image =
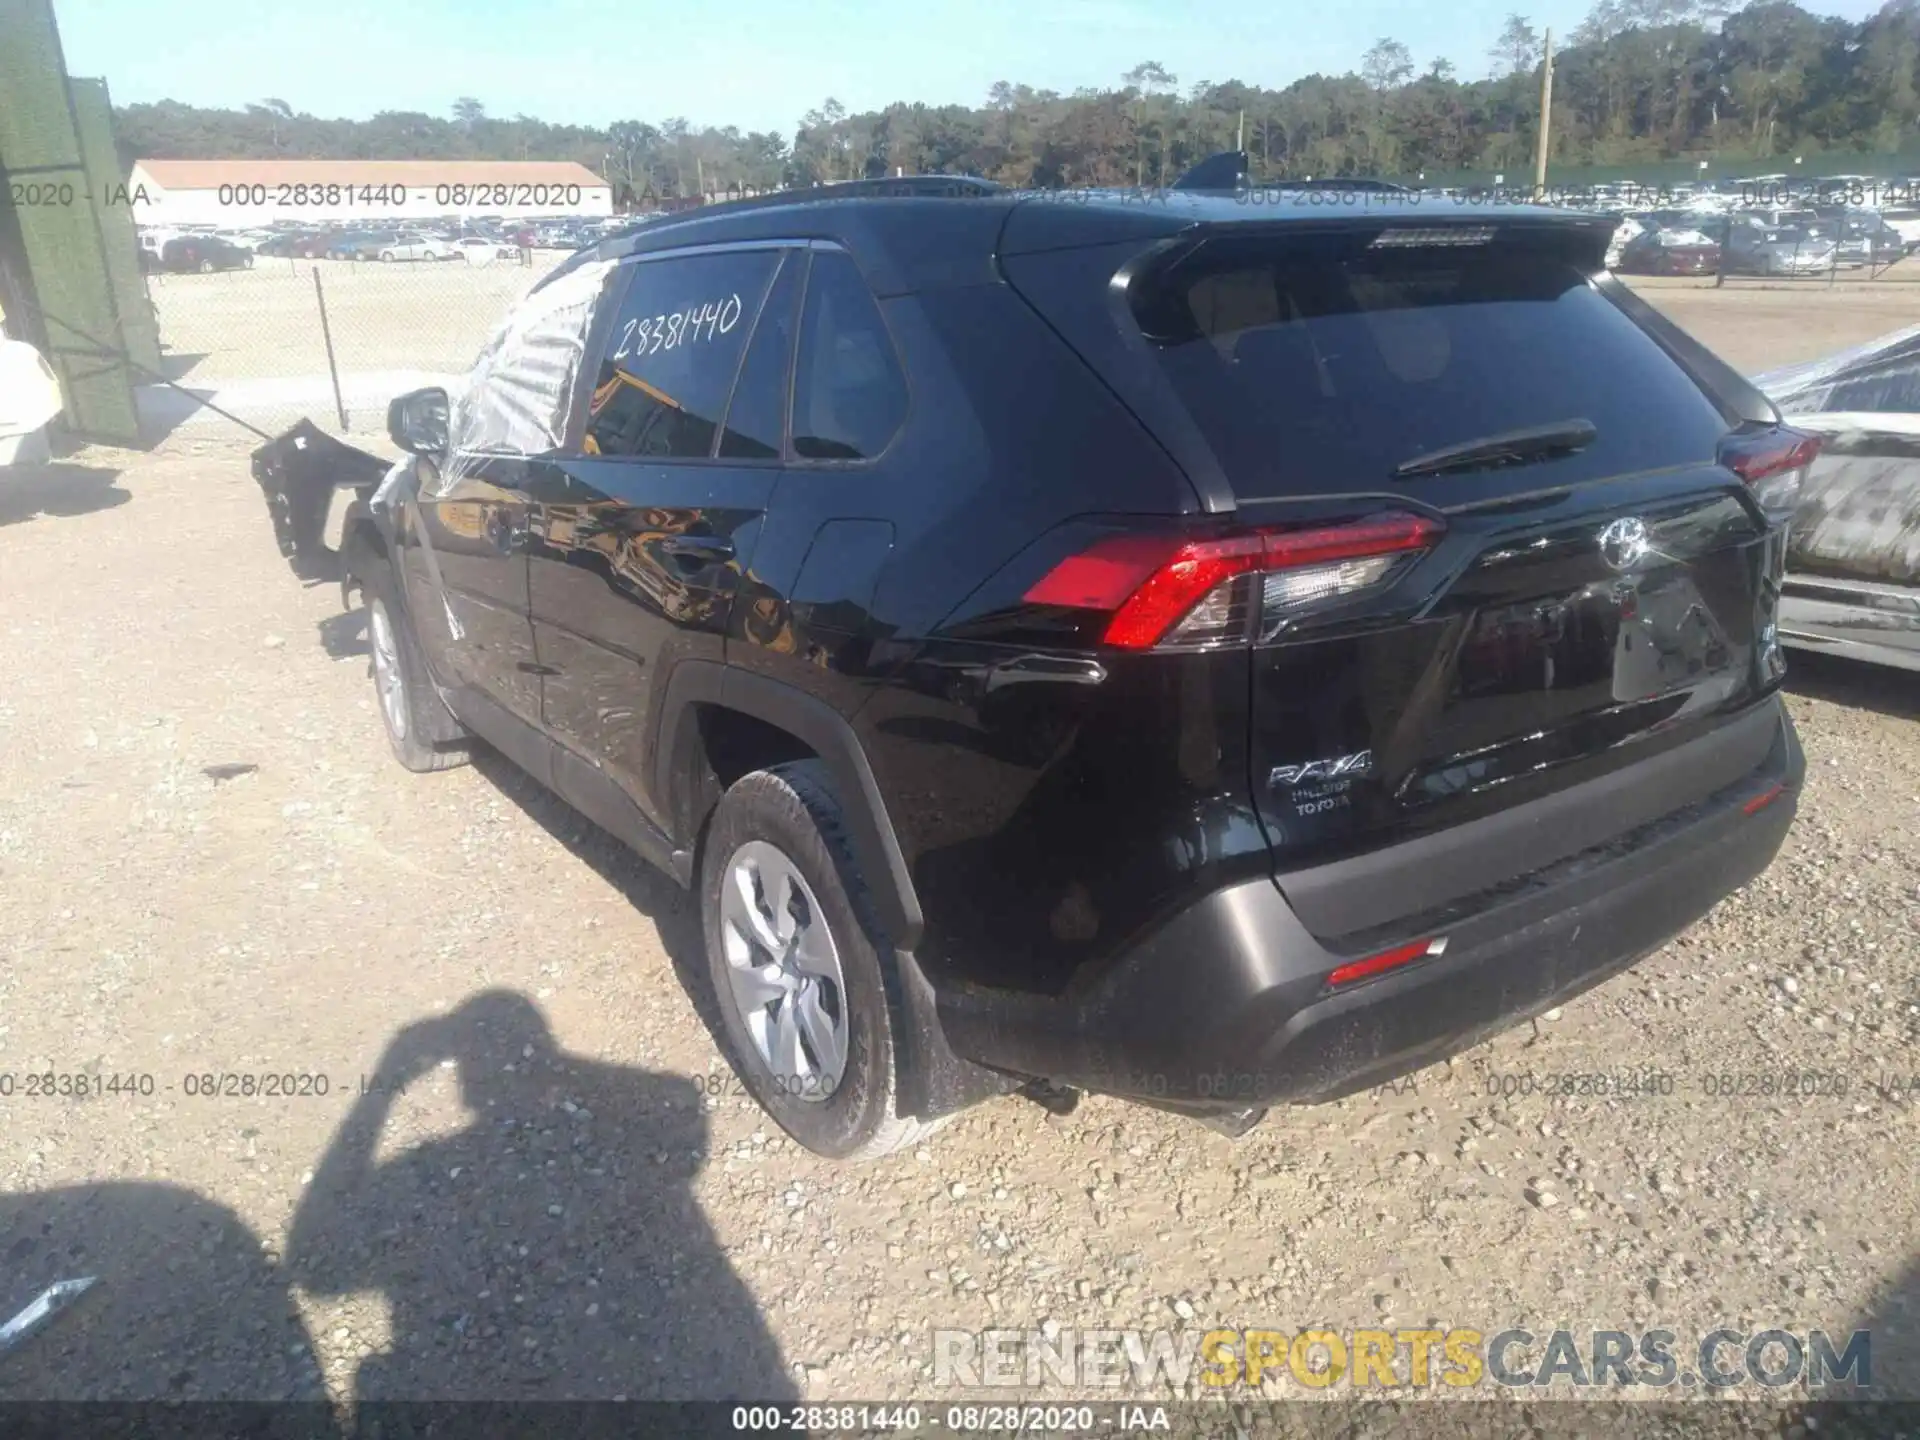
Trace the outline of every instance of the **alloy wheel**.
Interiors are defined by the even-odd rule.
[[[720,897],[721,939],[733,1003],[758,1055],[782,1092],[815,1103],[831,1098],[846,1071],[848,1051],[848,1011],[845,982],[837,947],[815,894],[793,861],[773,844],[755,840],[741,845],[726,863]]]
[[[377,601],[369,607],[369,627],[375,682],[383,712],[392,733],[398,741],[406,739],[408,707],[398,652],[397,638],[384,604]]]

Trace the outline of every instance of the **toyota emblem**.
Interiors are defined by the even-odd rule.
[[[1611,568],[1617,571],[1629,570],[1647,554],[1650,546],[1647,528],[1644,522],[1635,516],[1612,520],[1598,533],[1598,545],[1602,557]]]

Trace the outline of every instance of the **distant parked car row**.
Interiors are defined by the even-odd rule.
[[[1825,274],[1840,268],[1889,265],[1920,248],[1920,211],[1883,213],[1858,207],[1824,204],[1793,208],[1752,206],[1738,209],[1685,209],[1624,214],[1608,257],[1610,266],[1625,273],[1664,275],[1740,274],[1782,276]]]
[[[143,269],[241,269],[244,263],[234,252],[272,258],[386,263],[464,261],[475,266],[516,259],[532,249],[572,250],[591,246],[650,217],[610,216],[596,219],[556,218],[513,219],[449,215],[383,224],[277,222],[262,228],[217,228],[211,225],[142,228],[138,231]],[[194,261],[175,264],[165,258],[167,247],[178,241],[192,249]]]
[[[335,235],[323,252],[326,258],[357,261],[374,260],[390,263],[402,261],[436,261],[462,259],[464,254],[449,240],[412,230],[376,230],[351,232]]]

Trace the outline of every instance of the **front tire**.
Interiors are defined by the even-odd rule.
[[[814,1154],[837,1160],[875,1159],[913,1143],[936,1127],[898,1112],[902,1072],[894,1021],[899,1004],[890,964],[824,765],[811,759],[749,774],[731,786],[717,807],[705,841],[700,889],[703,932],[726,1045],[747,1089],[782,1129]]]
[[[442,740],[435,737],[459,731],[432,685],[418,642],[396,598],[392,574],[384,570],[369,579],[364,587],[368,613],[367,629],[377,707],[394,756],[407,769],[421,774],[455,767],[469,760],[469,749],[463,740]]]

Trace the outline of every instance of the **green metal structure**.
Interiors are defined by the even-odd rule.
[[[110,114],[104,81],[69,81],[50,0],[0,0],[0,202],[0,260],[9,281],[9,318],[16,304],[27,310],[28,332],[43,346],[61,383],[66,428],[77,437],[125,446],[142,443],[134,386],[161,369],[157,328],[139,265],[126,189],[112,141]]]

